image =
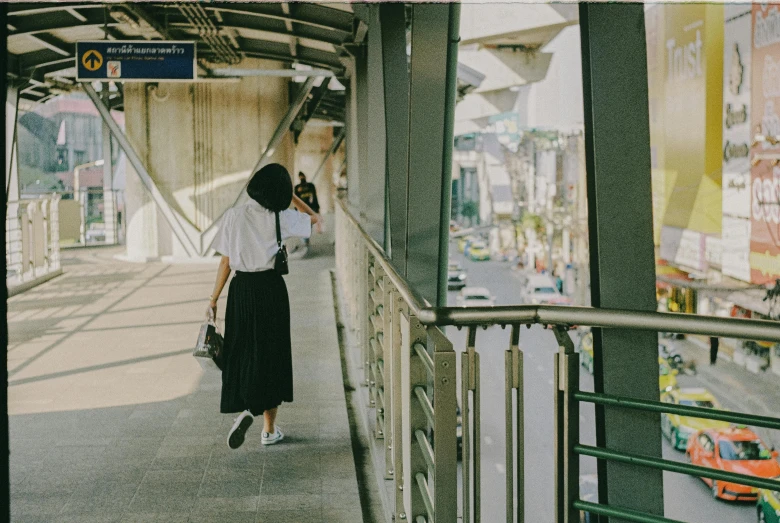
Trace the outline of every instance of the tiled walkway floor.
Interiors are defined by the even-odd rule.
[[[325,256],[293,261],[287,281],[292,302],[295,403],[281,407],[278,422],[287,435],[282,445],[261,447],[259,422],[253,426],[243,447],[231,452],[225,441],[233,416],[219,414],[220,373],[203,372],[191,353],[214,281],[216,265],[133,264],[114,261],[112,248],[64,252],[64,276],[9,300],[9,400],[11,443],[12,508],[13,522],[295,522],[360,523],[362,519],[344,395],[329,272],[334,258]],[[219,317],[223,317],[226,292],[222,294]]]

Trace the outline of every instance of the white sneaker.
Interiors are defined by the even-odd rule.
[[[262,445],[270,445],[278,443],[284,439],[284,435],[277,425],[273,434],[265,432],[262,433],[261,441]]]
[[[246,432],[253,422],[253,417],[249,410],[245,410],[238,416],[229,432],[227,440],[228,446],[232,449],[237,449],[243,444]]]

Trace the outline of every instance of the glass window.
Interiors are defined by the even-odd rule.
[[[555,294],[556,292],[555,288],[549,287],[536,287],[532,290],[534,294]]]
[[[728,460],[762,460],[771,459],[771,451],[765,447],[760,440],[737,441],[721,440],[719,446],[719,454],[721,458]]]
[[[489,297],[484,295],[470,295],[465,297],[467,298],[465,299],[472,300],[489,300]]]

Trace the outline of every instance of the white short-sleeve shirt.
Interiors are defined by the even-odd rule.
[[[212,247],[219,253],[229,257],[231,269],[244,272],[255,272],[273,269],[275,257],[278,251],[275,224],[275,214],[251,199],[245,204],[228,210],[223,217],[221,225]],[[283,240],[292,237],[308,238],[311,234],[311,220],[309,215],[293,210],[280,211],[280,227]]]

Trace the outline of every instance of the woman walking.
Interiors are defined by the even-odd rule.
[[[243,444],[247,429],[252,425],[255,416],[264,415],[264,426],[261,441],[263,445],[279,443],[285,436],[274,423],[280,403],[293,401],[293,381],[291,347],[289,298],[283,276],[273,267],[279,249],[277,230],[282,238],[311,236],[311,225],[320,223],[321,217],[294,195],[290,174],[280,164],[269,164],[255,173],[247,186],[250,202],[227,211],[214,243],[215,250],[222,255],[213,293],[210,297],[208,314],[216,318],[217,300],[232,270],[237,271],[229,286],[225,322],[225,340],[222,361],[222,388],[220,409],[222,413],[240,413],[228,434],[228,446],[234,450]],[[297,210],[288,209],[292,201]]]

